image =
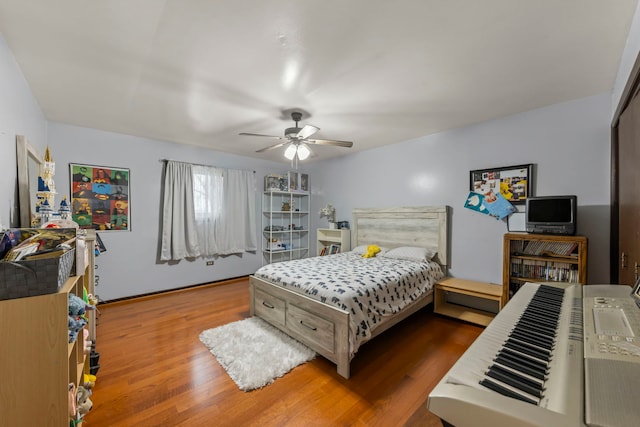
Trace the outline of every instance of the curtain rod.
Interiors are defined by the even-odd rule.
[[[194,163],[170,159],[159,159],[159,162],[164,162],[171,161],[183,163],[187,163],[192,165],[208,167],[220,167],[211,165]],[[251,171],[254,173],[256,173],[255,169]],[[226,168],[229,169],[231,168]]]

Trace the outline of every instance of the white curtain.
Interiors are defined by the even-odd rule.
[[[200,253],[198,242],[198,234],[195,222],[192,165],[185,163],[167,161],[165,168],[161,252],[160,257],[163,261],[180,259],[190,257],[197,257]]]
[[[220,221],[221,225],[217,232],[218,254],[230,254],[245,251],[257,251],[255,203],[255,194],[254,175],[252,171],[223,169],[223,188],[224,208],[220,214]]]
[[[255,206],[255,185],[253,172],[187,164],[179,162],[167,161],[165,181],[161,260],[176,260],[187,257],[224,255],[257,250]],[[190,176],[189,180],[170,172],[170,164],[188,167]],[[191,205],[190,214],[182,214],[184,208],[178,206],[182,201]],[[188,247],[193,250],[173,251],[173,248]],[[195,245],[190,245],[192,235],[195,235]],[[184,235],[175,230],[185,230]],[[176,209],[168,209],[167,206],[174,206]]]

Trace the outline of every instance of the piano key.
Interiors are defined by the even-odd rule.
[[[549,368],[549,361],[544,361],[516,351],[511,349],[505,348],[501,348],[498,353],[499,356],[503,354],[512,359],[518,360],[522,363],[545,372],[547,372]]]
[[[543,318],[533,313],[525,312],[521,318],[521,322],[524,324],[531,324],[535,325],[537,329],[543,330],[552,335],[555,331],[557,323],[557,320],[553,320],[553,321],[548,318]]]
[[[527,346],[520,343],[514,341],[510,339],[505,342],[504,346],[512,349],[517,350],[531,356],[538,358],[542,360],[548,360],[548,356]]]
[[[544,380],[546,376],[546,370],[541,370],[527,365],[518,360],[514,360],[509,358],[504,355],[500,355],[495,358],[495,362],[500,363],[503,365],[508,366],[521,372],[523,372],[531,376],[539,379]]]
[[[538,333],[551,338],[555,337],[555,329],[541,324],[534,319],[526,318],[521,318],[520,320],[514,329],[518,330],[519,329],[530,331],[534,333]]]
[[[525,341],[520,339],[516,336],[510,336],[507,340],[507,342],[512,342],[520,344],[518,345],[523,345],[530,349],[539,353],[544,356],[544,359],[549,359],[551,354],[550,350]]]
[[[527,309],[528,310],[522,313],[521,319],[530,319],[540,321],[543,326],[549,323],[553,323],[557,322],[558,316],[557,312],[552,315],[548,313],[542,313]]]
[[[485,379],[481,381],[481,385],[490,389],[505,396],[520,400],[534,405],[537,405],[538,402],[532,398],[528,397],[521,393],[512,390],[491,380],[485,378]]]
[[[555,333],[553,332],[550,333],[536,326],[535,324],[523,321],[517,324],[513,329],[514,332],[521,332],[534,335],[543,339],[547,340],[551,342],[555,342]]]
[[[550,350],[554,348],[556,343],[555,337],[546,336],[537,332],[526,329],[514,329],[508,336],[507,338],[513,337],[513,338],[528,342],[533,345],[536,345],[547,350]]]
[[[528,342],[531,344],[539,346],[550,351],[553,347],[553,341],[549,339],[545,339],[539,336],[532,334],[527,334],[523,332],[519,331],[513,331],[509,336]]]
[[[548,307],[561,307],[563,299],[563,295],[559,295],[557,296],[548,294],[540,293],[535,296],[531,301],[536,304],[541,303]]]
[[[534,283],[525,283],[501,310],[481,335],[447,374],[429,396],[434,408],[450,414],[455,419],[456,408],[473,410],[474,405],[492,415],[503,414],[511,421],[521,419],[525,425],[555,426],[582,425],[579,420],[584,416],[581,396],[584,389],[581,375],[583,366],[582,349],[581,314],[573,311],[581,308],[582,286],[569,286],[565,289]],[[490,368],[495,372],[503,373],[500,369],[508,371],[507,378],[518,375],[541,385],[542,394],[532,395],[502,381],[486,375]],[[505,345],[511,337],[513,342],[523,342],[534,348],[539,347],[550,351],[547,358],[540,355],[531,355]],[[468,387],[451,383],[452,377],[467,381]],[[449,406],[456,401],[467,402],[461,406]],[[505,422],[502,426],[518,425],[517,422]],[[527,403],[515,404],[513,398]],[[470,387],[474,387],[473,393],[465,390]],[[532,409],[523,410],[522,404]]]
[[[526,378],[494,365],[486,373],[487,376],[501,381],[537,398],[541,398],[543,389],[541,384],[531,382]]]
[[[511,373],[517,377],[525,380],[525,384],[528,384],[541,390],[545,390],[545,385],[546,377],[541,379],[531,375],[521,370],[513,368],[496,360],[490,367],[489,369],[493,368],[497,368],[504,371]]]

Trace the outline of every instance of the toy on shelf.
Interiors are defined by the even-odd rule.
[[[90,389],[88,389],[81,385],[77,387],[77,415],[78,419],[82,419],[92,408],[93,403],[90,398],[92,393]]]
[[[44,157],[43,162],[40,166],[38,180],[38,187],[36,195],[36,199],[35,214],[32,219],[32,227],[36,227],[55,226],[57,222],[62,223],[64,227],[70,227],[77,226],[71,220],[71,210],[65,195],[60,203],[59,210],[55,212],[55,197],[57,193],[55,187],[54,177],[55,173],[55,164],[49,148],[47,145]]]

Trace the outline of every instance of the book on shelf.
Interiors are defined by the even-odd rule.
[[[58,247],[59,248],[48,249],[42,250],[35,252],[29,254],[24,257],[24,260],[35,260],[53,258],[59,257],[69,250],[68,248],[64,248]]]
[[[11,262],[20,261],[28,255],[37,251],[39,246],[39,241],[32,241],[16,246],[8,251],[6,255],[4,256],[3,261],[7,261]]]
[[[518,254],[536,256],[577,256],[576,250],[579,244],[575,242],[536,241],[531,241],[527,243],[520,241],[522,244],[511,245],[513,253]]]
[[[329,251],[328,249],[329,254],[335,254],[340,253],[341,244],[331,244],[329,247]]]
[[[511,267],[511,276],[523,279],[528,279],[576,283],[578,282],[578,265],[571,263],[556,262],[525,259],[512,260]]]

